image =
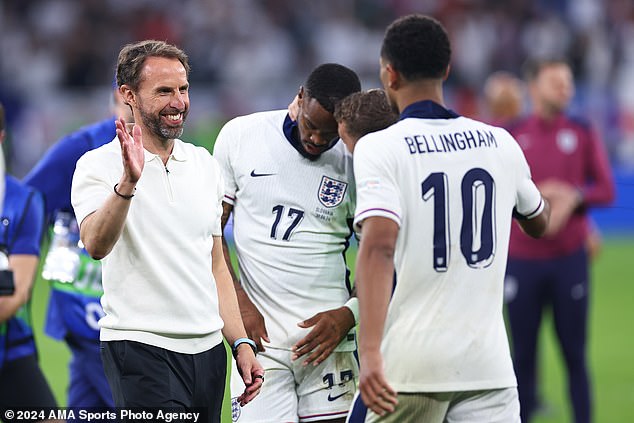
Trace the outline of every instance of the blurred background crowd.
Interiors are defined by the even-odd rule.
[[[630,0],[269,0],[28,0],[0,0],[0,99],[7,107],[9,135],[9,170],[18,177],[23,176],[59,136],[82,125],[107,116],[108,100],[117,52],[124,43],[152,37],[177,44],[189,54],[192,67],[192,107],[184,138],[204,146],[213,142],[218,126],[233,116],[259,110],[286,107],[312,66],[324,62],[340,62],[358,71],[366,88],[378,86],[378,59],[381,38],[387,24],[397,16],[413,12],[429,13],[443,22],[453,38],[452,72],[446,93],[449,106],[464,115],[480,117],[482,86],[487,76],[497,70],[508,70],[520,76],[522,62],[536,56],[565,56],[572,62],[578,87],[572,111],[590,118],[603,135],[612,163],[619,168],[634,168],[634,3]]]

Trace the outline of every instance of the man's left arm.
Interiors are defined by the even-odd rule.
[[[244,392],[238,399],[241,405],[245,405],[258,395],[264,379],[264,370],[255,357],[255,351],[248,342],[235,342],[246,339],[246,332],[241,317],[232,278],[224,258],[221,236],[214,236],[212,251],[212,271],[217,287],[220,315],[224,322],[223,335],[232,348],[238,370],[246,387]]]

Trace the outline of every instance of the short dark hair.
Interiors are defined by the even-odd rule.
[[[352,70],[342,65],[333,63],[326,63],[315,68],[308,77],[305,86],[306,95],[316,100],[324,109],[330,113],[334,113],[336,104],[348,95],[361,90],[361,84],[358,75]]]
[[[145,60],[149,57],[160,57],[179,60],[183,65],[186,71],[186,75],[189,76],[190,68],[188,61],[188,56],[182,50],[175,46],[162,41],[152,40],[145,40],[139,42],[125,45],[121,50],[118,57],[116,76],[117,85],[121,86],[125,84],[130,85],[133,89],[137,89],[141,81],[141,73]]]
[[[399,18],[389,25],[386,31],[381,49],[381,57],[388,62],[407,80],[411,80],[435,78],[443,78],[451,60],[451,47],[448,35],[441,23],[432,17],[418,14],[414,14]]]
[[[5,114],[3,105],[0,102],[0,131],[6,130],[5,129]]]
[[[572,68],[570,63],[566,59],[558,57],[550,57],[548,58],[535,58],[527,60],[522,66],[522,72],[525,80],[529,82],[535,80],[538,76],[541,71],[546,67],[553,65],[564,65]]]
[[[385,92],[381,89],[371,89],[371,90],[353,93],[345,98],[336,106],[334,114],[335,119],[339,123],[343,122],[348,133],[357,139],[369,133],[384,129],[393,124],[398,120],[398,115],[390,105]]]

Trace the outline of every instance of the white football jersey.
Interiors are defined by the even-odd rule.
[[[233,233],[238,256],[241,285],[264,316],[272,347],[289,348],[308,333],[309,329],[300,329],[297,324],[319,312],[342,306],[349,297],[350,285],[344,254],[350,236],[355,204],[355,191],[351,156],[341,141],[314,161],[303,157],[286,138],[284,127],[290,129],[291,122],[286,111],[270,111],[238,117],[228,122],[222,129],[215,143],[214,154],[221,166],[225,180],[225,201],[233,205]],[[355,349],[355,339],[341,345],[341,350]]]
[[[381,216],[394,220],[399,226],[395,257],[396,282],[386,321],[382,345],[385,363],[385,375],[398,392],[441,392],[504,388],[516,385],[503,318],[503,286],[513,209],[523,216],[533,217],[543,210],[541,195],[531,180],[529,168],[520,147],[506,130],[456,115],[433,102],[420,102],[406,109],[406,117],[387,129],[363,137],[355,147],[354,168],[358,194],[355,227],[371,216]]]

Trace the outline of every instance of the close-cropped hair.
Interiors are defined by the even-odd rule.
[[[307,96],[316,100],[324,109],[330,113],[334,113],[336,104],[348,95],[361,90],[361,84],[358,75],[352,70],[342,65],[333,63],[326,63],[315,68],[308,77],[304,88]]]
[[[530,59],[525,62],[522,66],[522,72],[525,80],[529,82],[535,80],[543,69],[550,66],[557,65],[563,65],[571,68],[571,64],[564,58],[555,57],[553,58],[544,58]]]
[[[334,117],[338,123],[344,122],[347,133],[357,139],[369,133],[384,129],[395,123],[398,119],[398,115],[394,109],[390,106],[387,96],[382,89],[374,89],[366,91],[357,92],[350,95],[343,99],[335,108]]]
[[[386,31],[381,49],[381,57],[392,65],[406,80],[429,79],[442,78],[445,74],[451,60],[451,46],[447,32],[440,22],[429,16],[415,14],[400,18],[389,25]]]
[[[141,74],[145,60],[149,57],[160,57],[179,60],[183,65],[186,71],[186,75],[189,76],[190,68],[188,61],[188,57],[185,52],[175,46],[162,41],[152,40],[145,40],[139,42],[125,45],[121,50],[118,57],[116,75],[117,85],[120,86],[126,84],[136,90],[141,82]]]

